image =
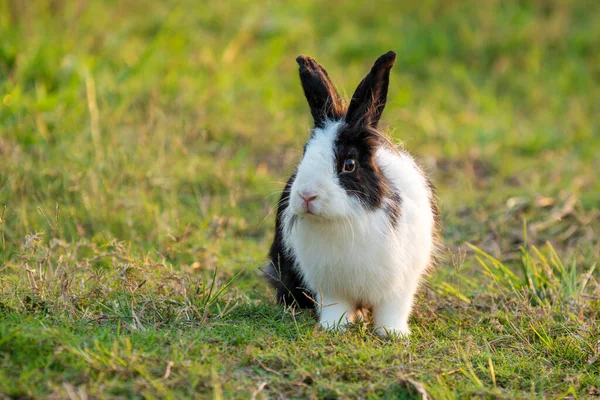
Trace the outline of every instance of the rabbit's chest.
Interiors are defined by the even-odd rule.
[[[329,292],[358,301],[375,302],[380,294],[388,291],[400,279],[402,272],[395,258],[397,244],[391,241],[388,232],[378,228],[376,224],[350,226],[348,222],[339,226],[328,226],[322,227],[306,224],[300,224],[291,238],[292,246],[298,262],[298,266],[308,286],[315,292]]]

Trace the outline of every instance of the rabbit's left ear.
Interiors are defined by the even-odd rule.
[[[346,121],[349,125],[364,124],[376,128],[386,104],[388,90],[390,70],[394,64],[396,57],[396,52],[391,51],[379,57],[373,66],[369,74],[361,81],[353,95],[346,115]]]

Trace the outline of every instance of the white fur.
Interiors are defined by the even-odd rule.
[[[434,217],[431,208],[432,195],[422,172],[409,155],[385,148],[377,149],[375,157],[376,164],[402,198],[398,223],[392,228],[386,210],[365,211],[354,196],[349,196],[339,184],[334,165],[334,145],[341,123],[332,121],[323,129],[315,129],[291,189],[289,204],[285,211],[283,225],[285,245],[294,255],[306,285],[317,294],[321,326],[336,329],[354,320],[358,305],[372,306],[378,334],[409,335],[408,319],[419,280],[430,263],[433,249],[433,231]],[[312,203],[311,214],[307,214],[300,196],[301,191],[312,191],[318,196]]]

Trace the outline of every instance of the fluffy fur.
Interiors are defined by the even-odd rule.
[[[337,329],[355,320],[361,307],[370,307],[378,334],[409,335],[408,319],[420,278],[431,263],[434,246],[436,215],[432,187],[412,157],[391,145],[376,129],[386,100],[390,69],[396,56],[392,51],[380,57],[358,87],[346,113],[324,69],[313,60],[304,56],[299,57],[301,81],[315,120],[315,127],[307,144],[302,161],[284,189],[277,214],[275,241],[271,247],[269,277],[277,290],[279,302],[307,307],[316,306],[319,312],[321,325],[329,329]]]

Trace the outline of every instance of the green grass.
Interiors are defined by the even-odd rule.
[[[17,398],[171,398],[192,397],[237,398],[418,398],[421,387],[433,398],[585,398],[600,394],[600,179],[600,3],[593,1],[426,1],[412,7],[411,2],[236,2],[0,0],[0,395]],[[320,330],[311,314],[282,309],[259,275],[273,233],[274,209],[281,187],[297,163],[312,120],[297,77],[296,55],[309,53],[322,63],[343,92],[350,94],[377,56],[393,48],[397,53],[384,120],[390,135],[418,157],[438,188],[446,251],[420,292],[411,321],[411,340],[381,340],[363,325],[337,335]]]

